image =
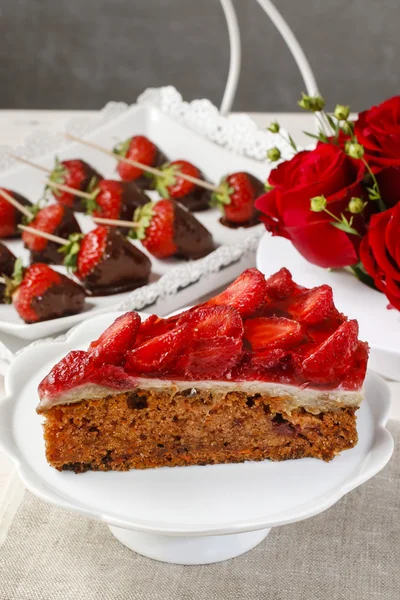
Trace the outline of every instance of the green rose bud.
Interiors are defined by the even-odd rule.
[[[311,211],[316,212],[323,212],[326,207],[327,203],[326,198],[322,195],[311,198],[310,203],[310,207]]]
[[[340,105],[336,105],[335,112],[334,110],[334,115],[338,120],[342,120],[345,121],[348,119],[350,112],[350,106]]]
[[[280,129],[280,125],[276,122],[271,122],[271,123],[267,129],[272,133],[277,134],[275,133],[279,133]]]
[[[362,200],[361,198],[357,197],[352,197],[349,202],[348,207],[349,212],[353,214],[358,214],[362,212],[367,203]]]
[[[362,145],[358,143],[354,142],[347,142],[345,145],[345,151],[347,155],[355,159],[359,159],[363,158],[364,154],[364,149]]]
[[[301,108],[313,112],[318,112],[323,110],[325,105],[325,101],[320,95],[310,96],[302,93],[302,97],[298,104]]]
[[[273,162],[277,161],[281,157],[281,153],[279,149],[275,147],[270,149],[269,149],[267,153],[267,156],[270,161]]]
[[[347,135],[352,136],[354,131],[354,123],[351,121],[346,121],[342,124],[341,129],[345,135]]]

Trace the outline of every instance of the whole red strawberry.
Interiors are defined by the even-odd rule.
[[[56,163],[54,168],[49,177],[52,182],[68,186],[78,191],[82,191],[88,193],[92,192],[102,177],[96,170],[83,160],[77,159],[60,161],[56,158]],[[69,207],[78,212],[86,212],[86,205],[84,200],[70,192],[60,190],[49,187],[49,188],[57,202]]]
[[[93,198],[87,201],[87,212],[93,216],[112,219],[132,221],[135,210],[139,207],[149,202],[149,198],[132,182],[102,179],[98,184],[93,193]],[[128,233],[129,228],[121,227],[117,229],[123,233]]]
[[[210,191],[196,184],[181,177],[180,173],[199,179],[205,179],[199,169],[189,162],[184,160],[179,160],[164,164],[161,168],[164,176],[156,176],[154,185],[161,197],[177,200],[187,208],[194,212],[209,209]]]
[[[174,256],[186,259],[197,259],[210,253],[214,248],[214,242],[211,234],[192,214],[177,203],[169,199],[163,199],[157,202],[150,202],[137,209],[134,216],[136,227],[132,230],[131,235],[134,239],[139,239],[148,251],[154,256],[161,259]]]
[[[14,255],[4,244],[0,243],[0,277],[11,277],[14,270],[14,266],[16,261],[16,257]],[[5,302],[5,295],[4,297],[6,287],[4,283],[0,283],[0,304]]]
[[[20,258],[16,262],[12,278],[7,283],[7,299],[12,302],[20,317],[27,323],[33,323],[61,317],[79,312],[83,309],[85,300],[85,292],[81,286],[67,277],[54,271],[47,265],[43,263],[36,263],[24,269]]]
[[[19,236],[20,232],[18,229],[18,225],[22,223],[24,215],[5,199],[0,193],[0,238],[10,238]],[[4,191],[10,195],[21,204],[31,208],[32,205],[25,197],[13,191],[4,188],[0,188],[0,192]]]
[[[263,190],[263,183],[255,177],[245,172],[238,172],[230,175],[223,179],[220,185],[220,191],[213,193],[211,200],[211,205],[219,207],[223,215],[221,219],[222,223],[230,227],[251,226],[259,222],[259,213],[255,208],[254,203]]]
[[[80,233],[81,230],[71,209],[65,206],[56,203],[45,207],[39,210],[29,225],[38,230],[64,238],[68,241],[69,235],[75,233]],[[59,250],[59,245],[56,243],[34,234],[28,231],[24,231],[22,237],[25,247],[29,249],[31,254],[31,263],[37,262],[41,262],[49,264],[63,264],[63,257]]]
[[[134,160],[150,167],[160,167],[167,159],[163,153],[159,150],[157,146],[146,137],[141,135],[137,135],[129,138],[114,148],[114,153],[125,158]],[[142,170],[126,162],[118,162],[117,171],[123,181],[134,181],[137,186],[141,189],[151,189],[152,177]]]
[[[150,260],[115,229],[100,226],[85,235],[73,234],[63,250],[65,254],[64,264],[79,278],[90,293],[97,296],[113,294],[132,290],[147,283],[151,268]]]

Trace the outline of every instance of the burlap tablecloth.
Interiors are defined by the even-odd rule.
[[[400,600],[400,449],[400,423],[392,421],[389,427],[395,438],[396,452],[387,467],[373,479],[351,493],[326,512],[303,522],[273,529],[264,542],[245,555],[219,564],[203,566],[182,566],[159,563],[133,553],[118,542],[104,525],[48,505],[26,491],[0,549],[0,600],[227,600]]]

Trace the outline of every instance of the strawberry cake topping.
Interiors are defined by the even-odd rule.
[[[41,396],[51,397],[82,383],[93,383],[119,389],[136,378],[148,378],[183,381],[267,382],[315,389],[357,391],[362,387],[368,359],[368,344],[358,341],[358,323],[354,320],[349,320],[334,307],[331,287],[324,285],[309,290],[294,283],[290,273],[284,268],[267,279],[256,269],[249,269],[234,281],[225,291],[201,305],[165,319],[153,315],[141,322],[138,313],[127,313],[116,320],[89,348],[88,352],[72,352],[57,365],[40,385]],[[118,384],[110,384],[115,375],[119,377]]]

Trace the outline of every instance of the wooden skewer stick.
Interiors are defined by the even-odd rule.
[[[38,236],[61,245],[66,245],[64,244],[68,243],[68,239],[61,238],[61,237],[50,234],[29,226],[19,225],[17,226],[20,230],[29,232],[34,234]]]
[[[90,199],[93,197],[93,194],[86,192],[81,191],[66,185],[54,182],[48,179],[46,180],[45,181],[46,185],[54,189],[57,189],[74,194],[75,196],[83,198]]]
[[[64,137],[72,141],[74,141],[95,149],[114,158],[116,161],[123,162],[130,164],[135,167],[159,177],[166,177],[166,174],[162,170],[146,165],[135,160],[120,156],[109,150],[95,143],[77,137],[68,133],[59,133]],[[191,182],[199,186],[214,192],[220,191],[219,187],[203,180],[184,173],[178,172],[179,176],[183,179]]]
[[[51,170],[22,157],[9,153],[8,155],[19,162],[23,163],[49,174],[51,173]]]
[[[33,219],[33,215],[32,213],[27,207],[23,205],[7,192],[5,190],[1,189],[0,190],[0,195],[8,202],[12,205],[29,219]]]
[[[137,228],[139,224],[135,222],[131,221],[121,220],[117,220],[105,218],[97,217],[93,217],[94,222],[98,224],[114,226],[125,227],[133,228]]]

